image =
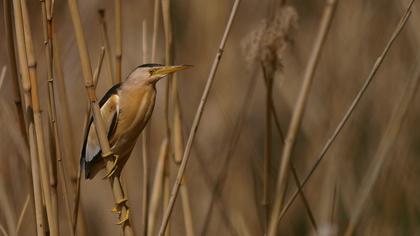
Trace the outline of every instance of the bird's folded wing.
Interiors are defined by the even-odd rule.
[[[118,94],[114,94],[101,106],[101,114],[103,118],[108,136],[108,139],[110,139],[115,131],[117,124],[118,117],[119,113],[119,98]],[[101,149],[96,133],[95,124],[91,121],[88,134],[86,142],[85,140],[84,157],[84,161],[89,162],[93,161],[100,153]]]

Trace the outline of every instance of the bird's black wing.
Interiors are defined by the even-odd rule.
[[[85,133],[85,137],[81,155],[80,164],[82,169],[85,169],[85,177],[89,179],[91,170],[101,159],[101,149],[97,138],[92,115],[89,121],[89,125]],[[108,139],[112,136],[116,129],[119,112],[119,101],[118,90],[121,85],[120,84],[116,84],[103,96],[99,103],[101,109],[101,113],[107,130],[108,135]]]

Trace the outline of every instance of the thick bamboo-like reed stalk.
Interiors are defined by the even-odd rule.
[[[13,31],[12,18],[10,13],[11,9],[10,0],[3,0],[3,11],[4,23],[6,39],[6,46],[8,54],[8,66],[10,73],[9,73],[12,79],[12,89],[15,102],[16,110],[18,116],[21,133],[25,140],[28,145],[27,134],[25,125],[24,108],[21,99],[16,62],[16,57],[14,49],[15,49],[13,37]]]
[[[113,155],[110,148],[106,133],[105,127],[97,101],[92,75],[89,56],[80,18],[80,15],[76,0],[68,0],[68,3],[74,28],[76,38],[78,46],[84,80],[87,94],[92,107],[94,120],[96,131],[101,148],[103,157]],[[117,203],[124,199],[125,195],[122,188],[119,177],[111,176],[110,179],[111,186],[115,202]],[[122,224],[123,235],[127,236],[134,235],[130,222],[130,218]],[[121,209],[120,220],[129,214],[129,210],[126,204],[122,204]],[[112,160],[106,160],[106,169],[109,173],[112,169]]]
[[[121,82],[122,64],[122,38],[121,11],[121,0],[115,0],[115,41],[116,45],[115,56],[115,79],[117,83]]]
[[[322,49],[333,18],[336,4],[336,0],[327,0],[322,17],[320,26],[308,64],[306,68],[301,89],[299,93],[295,109],[292,114],[291,123],[287,134],[280,164],[278,177],[276,185],[275,198],[268,229],[268,236],[273,236],[277,235],[278,223],[276,219],[280,212],[284,203],[284,199],[287,188],[286,187],[288,180],[291,156],[297,135],[299,132],[301,124],[311,85],[314,77],[314,73],[320,57],[320,53]]]
[[[62,155],[63,155],[60,137],[58,129],[58,121],[57,119],[56,108],[54,86],[53,59],[52,20],[52,12],[47,12],[53,9],[49,8],[48,10],[47,6],[51,6],[51,0],[41,0],[43,31],[45,50],[47,66],[47,78],[46,76],[48,87],[48,103],[49,101],[48,111],[50,127],[53,133],[53,137],[52,148],[55,152],[51,154],[55,156],[55,158],[52,158],[53,163],[59,167],[59,173],[56,172],[59,176],[63,191],[63,195],[67,217],[67,221],[68,225],[71,235],[75,235],[73,228],[69,198],[70,197],[67,185],[65,168],[64,168],[62,160]]]
[[[142,157],[143,173],[142,196],[142,233],[143,236],[147,236],[147,219],[149,206],[148,201],[149,184],[148,181],[148,151],[147,136],[147,132],[148,128],[146,126],[142,133]],[[146,20],[142,20],[142,53],[143,59],[142,57],[143,64],[147,64],[147,57],[148,53],[147,46],[148,48],[147,41],[147,24]]]
[[[304,179],[301,184],[300,189],[302,189],[310,179],[313,174],[319,165],[334,142],[353,113],[355,109],[359,103],[383,62],[389,51],[394,42],[404,27],[411,14],[411,10],[414,0],[412,0],[407,8],[406,12],[402,17],[399,23],[396,27],[393,33],[384,49],[381,54],[376,60],[368,76],[364,82],[361,88],[355,97],[332,134],[328,139],[326,143],[323,147],[317,159]],[[287,211],[296,199],[299,189],[292,194],[289,200],[285,205],[285,206],[279,214],[276,220],[279,222],[283,218]]]
[[[105,18],[105,9],[99,9],[98,12],[99,22],[101,26],[102,42],[105,47],[106,53],[106,60],[108,72],[109,83],[110,85],[118,83],[117,82],[115,78],[112,60],[111,46],[110,45],[109,38],[107,30],[107,26]]]
[[[161,145],[157,164],[155,174],[152,192],[151,191],[150,208],[148,218],[148,224],[147,228],[148,232],[147,235],[150,236],[154,235],[154,231],[156,222],[159,205],[159,200],[161,199],[163,180],[164,175],[163,174],[168,153],[169,144],[167,139],[164,139]]]
[[[20,68],[24,78],[23,82],[23,86],[27,94],[31,96],[32,107],[35,130],[34,134],[36,141],[41,178],[42,184],[41,184],[45,201],[50,235],[58,235],[58,224],[57,219],[55,216],[56,209],[53,209],[53,205],[50,185],[49,180],[48,166],[44,140],[44,133],[42,123],[40,106],[38,93],[36,69],[36,62],[33,53],[32,46],[32,42],[29,25],[24,23],[21,8],[22,10],[21,1],[19,0],[14,0],[13,2],[15,22],[16,32],[16,36],[18,44],[18,48],[20,64],[21,67],[26,66],[26,68]],[[26,84],[29,80],[31,84]]]
[[[29,73],[27,67],[26,53],[25,51],[24,38],[17,39],[17,44],[19,56],[18,60],[22,78],[23,95],[25,103],[26,125],[26,132],[30,154],[30,158],[32,183],[32,187],[36,228],[37,235],[41,236],[45,234],[45,227],[43,219],[43,209],[41,187],[39,172],[37,148],[36,145],[34,124],[33,122],[32,105],[30,91]],[[14,51],[12,22],[10,12],[11,9],[9,0],[3,0],[4,15],[5,19],[6,37],[8,44],[8,48],[9,62],[11,70],[11,75],[14,81],[15,86],[19,86],[16,62],[15,49]],[[22,33],[23,36],[22,24],[18,24],[21,20],[15,23],[15,27],[19,27],[19,31],[17,28],[15,33]],[[25,121],[25,118],[21,117],[21,121]],[[17,91],[14,92],[19,92],[19,88],[17,87]]]
[[[225,29],[218,51],[215,58],[208,78],[206,84],[205,88],[202,95],[201,101],[197,110],[191,129],[187,143],[181,163],[178,172],[174,186],[171,193],[171,197],[167,208],[165,211],[162,222],[159,232],[159,236],[163,236],[165,232],[178,194],[179,190],[186,168],[190,155],[191,148],[198,128],[211,87],[213,83],[218,66],[221,59],[226,42],[234,19],[240,2],[240,0],[235,0],[233,7],[231,11],[230,16]]]

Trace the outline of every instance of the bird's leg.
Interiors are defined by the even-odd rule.
[[[128,199],[127,198],[123,198],[116,201],[116,205],[112,210],[112,212],[117,213],[119,214],[120,218],[120,220],[115,224],[120,225],[121,225],[128,221],[129,217],[130,211],[126,204]],[[122,211],[121,211],[123,206],[127,209],[124,216],[121,219],[121,215]]]
[[[112,177],[115,173],[117,169],[117,164],[119,159],[119,155],[118,155],[112,153],[105,155],[104,154],[103,158],[109,158],[114,159],[110,161],[112,161],[112,165],[110,169],[104,177],[105,178],[103,179]]]

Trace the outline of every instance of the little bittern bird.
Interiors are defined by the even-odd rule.
[[[104,96],[99,103],[101,112],[106,128],[111,149],[113,153],[114,161],[114,166],[112,170],[107,176],[116,175],[120,174],[133,149],[139,135],[145,126],[151,116],[155,104],[156,90],[155,85],[157,81],[171,73],[189,68],[190,66],[183,65],[177,66],[165,66],[158,64],[144,64],[133,70],[124,82],[114,85]],[[80,160],[81,168],[85,170],[85,178],[93,179],[97,172],[105,167],[105,161],[103,160],[101,150],[92,118],[91,118],[85,138]]]

